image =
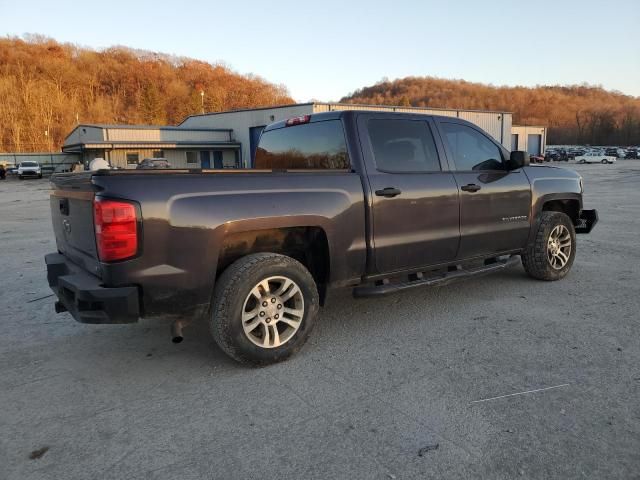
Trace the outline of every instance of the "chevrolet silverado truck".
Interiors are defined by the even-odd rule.
[[[147,317],[171,317],[174,342],[182,340],[182,328],[194,319],[205,319],[218,346],[235,360],[252,365],[264,365],[286,359],[305,343],[331,288],[351,288],[356,297],[378,296],[424,285],[440,285],[506,268],[521,260],[526,273],[535,279],[551,281],[563,278],[570,270],[576,254],[576,233],[589,233],[597,221],[596,210],[582,210],[583,179],[571,169],[529,165],[526,152],[510,152],[475,125],[457,118],[367,111],[343,111],[298,117],[267,126],[260,138],[252,170],[119,170],[56,174],[51,179],[50,203],[58,252],[46,255],[48,283],[57,296],[56,312],[68,311],[80,323],[125,324]]]

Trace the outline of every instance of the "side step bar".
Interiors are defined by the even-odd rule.
[[[495,272],[516,265],[519,261],[519,256],[512,256],[506,259],[496,261],[483,266],[470,269],[464,269],[459,266],[456,270],[450,271],[435,277],[426,278],[422,278],[423,274],[419,273],[414,275],[418,279],[406,282],[390,283],[385,279],[381,284],[357,286],[353,290],[353,297],[360,298],[378,296],[382,296],[421,286],[440,286],[448,284],[458,280],[479,276]]]

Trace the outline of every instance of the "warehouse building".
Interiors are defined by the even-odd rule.
[[[113,167],[134,169],[144,158],[165,158],[173,168],[240,168],[240,144],[233,139],[232,130],[228,128],[195,128],[152,126],[99,125],[89,125],[79,125],[66,137],[62,150],[69,154],[76,153],[81,161],[87,163],[96,158],[105,158]]]
[[[508,148],[512,150],[519,150],[526,151],[532,155],[539,155],[544,154],[546,146],[547,131],[546,127],[540,126],[518,126],[514,125],[511,129],[511,144]]]
[[[277,107],[261,108],[195,115],[187,117],[178,127],[188,129],[232,129],[233,137],[241,147],[240,164],[245,168],[250,168],[253,164],[254,157],[260,135],[266,125],[293,117],[331,111],[352,110],[384,111],[448,116],[461,118],[469,121],[477,125],[486,131],[507,148],[511,147],[512,114],[508,112],[490,111],[479,111],[454,109],[419,108],[409,107],[368,105],[358,105],[334,103],[317,103],[296,104]]]

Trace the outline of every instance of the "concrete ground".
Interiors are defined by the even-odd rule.
[[[55,249],[49,218],[47,181],[0,181],[0,479],[260,479],[553,478],[640,479],[640,161],[620,161],[615,165],[570,166],[585,176],[585,208],[598,208],[601,219],[592,235],[578,236],[578,252],[572,272],[565,280],[549,284],[529,279],[520,266],[505,272],[440,288],[423,288],[381,299],[355,300],[346,292],[333,295],[308,345],[291,361],[263,369],[248,369],[231,362],[214,345],[204,325],[187,330],[183,344],[170,344],[168,322],[153,319],[126,326],[91,326],[76,323],[68,314],[55,315],[45,276],[43,255]],[[546,390],[511,396],[506,395],[539,389]]]

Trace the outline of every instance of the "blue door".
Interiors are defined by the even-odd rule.
[[[208,151],[200,151],[200,155],[201,167],[203,169],[209,169],[210,167],[210,152]]]
[[[249,128],[250,140],[250,160],[251,162],[250,167],[253,167],[255,158],[255,155],[257,148],[260,136],[265,127],[266,126],[258,126]]]
[[[213,153],[214,167],[216,169],[222,169],[224,168],[223,163],[223,152],[221,151],[214,151]]]

